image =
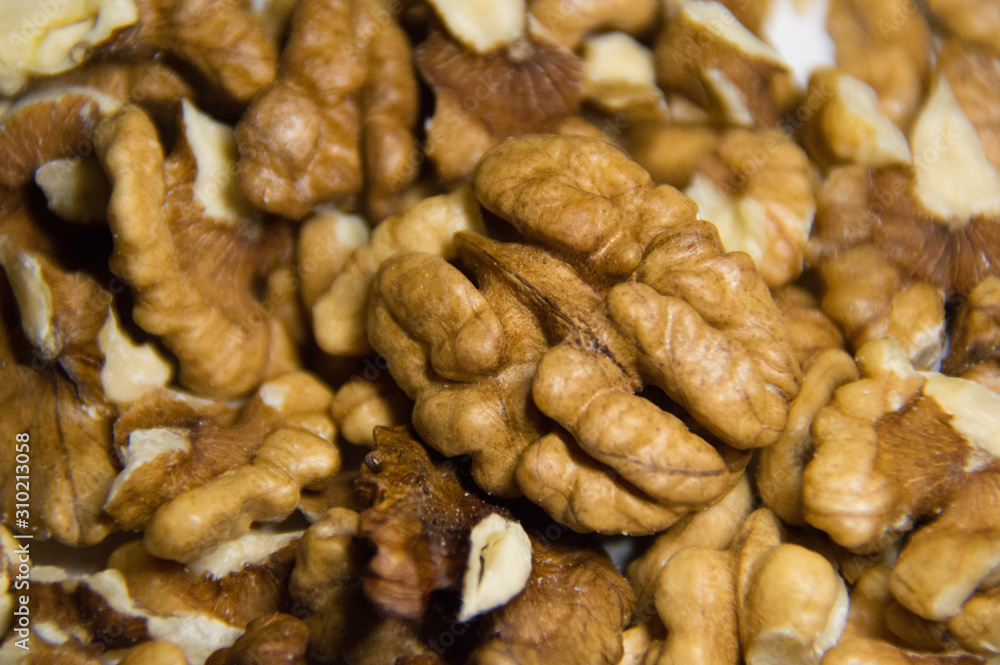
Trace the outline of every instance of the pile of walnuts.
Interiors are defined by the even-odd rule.
[[[33,665],[262,665],[330,663],[368,665],[975,664],[1000,660],[1000,104],[1000,14],[992,0],[156,0],[89,0],[85,2],[0,2],[0,662]]]

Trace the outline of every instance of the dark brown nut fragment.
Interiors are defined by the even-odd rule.
[[[876,3],[859,0],[830,0],[826,27],[836,46],[836,63],[843,71],[873,87],[878,95],[881,111],[904,130],[908,129],[931,79],[932,66],[931,31],[923,14],[917,6],[909,0],[886,0]]]
[[[304,665],[306,648],[309,635],[309,630],[303,622],[288,614],[274,613],[256,619],[248,625],[246,631],[231,647],[227,647],[215,652],[206,660],[205,665]]]
[[[469,548],[468,536],[473,526],[485,517],[499,510],[466,492],[451,469],[433,465],[426,452],[401,428],[376,430],[376,449],[367,456],[357,487],[371,507],[362,512],[358,535],[373,541],[377,552],[370,562],[364,582],[365,593],[383,613],[415,622],[426,612],[430,593],[436,589],[460,587]]]
[[[699,218],[715,223],[727,252],[744,251],[752,257],[758,272],[771,289],[795,279],[802,272],[804,254],[816,207],[812,182],[812,167],[804,152],[784,134],[778,131],[753,132],[739,129],[724,133],[714,148],[699,164],[685,193],[699,205]]]
[[[594,31],[619,31],[633,35],[640,35],[654,24],[659,6],[654,0],[533,0],[530,4],[529,13],[546,28],[558,42],[571,49],[576,48],[587,34]]]
[[[485,517],[498,516],[506,520],[506,512],[463,490],[451,465],[433,465],[424,449],[403,430],[378,429],[376,436],[377,449],[368,455],[359,488],[376,503],[362,514],[359,534],[373,540],[377,550],[365,581],[365,591],[378,607],[393,615],[419,619],[424,614],[431,589],[460,587],[470,551],[470,533]],[[572,663],[585,661],[609,665],[618,661],[622,654],[621,633],[631,617],[634,594],[603,551],[582,544],[569,533],[552,542],[529,536],[531,547],[531,574],[522,590],[505,604],[481,616],[482,636],[468,663]]]
[[[667,22],[656,43],[657,73],[661,84],[665,89],[678,91],[711,112],[718,121],[728,125],[776,127],[782,113],[789,110],[794,100],[794,92],[788,67],[774,49],[745,28],[723,4],[704,0],[685,0]]]
[[[233,176],[235,152],[231,129],[206,116],[185,100],[182,106],[178,139],[170,155],[165,158],[155,128],[147,115],[134,106],[124,107],[101,127],[97,150],[113,187],[107,217],[116,241],[111,267],[129,283],[135,296],[134,320],[147,331],[160,336],[163,342],[179,359],[181,384],[209,397],[232,397],[245,394],[264,380],[297,367],[297,358],[285,326],[256,297],[253,285],[291,255],[290,241],[283,232],[264,229],[237,190]]]
[[[944,355],[944,299],[965,296],[988,275],[997,274],[996,238],[1000,232],[1000,174],[986,157],[976,131],[958,105],[946,78],[941,76],[910,132],[911,151],[918,157],[912,166],[850,167],[834,170],[819,193],[816,226],[810,247],[811,261],[818,265],[828,288],[822,308],[843,327],[855,350],[865,342],[892,334],[903,346],[910,359],[924,367],[931,367]]]
[[[361,600],[359,582],[363,566],[357,538],[359,515],[353,511],[342,508],[332,508],[305,531],[297,549],[296,560],[289,585],[290,596],[309,614],[302,618],[309,629],[309,653],[324,662],[333,660],[342,653],[345,643],[349,637],[354,616]]]
[[[983,374],[990,375],[1000,367],[1000,277],[991,277],[987,278],[974,288],[959,308],[954,320],[949,353],[942,363],[942,373],[954,376],[961,376],[975,380],[977,375]],[[993,388],[988,382],[987,386]]]
[[[299,371],[263,383],[233,423],[210,408],[200,411],[160,392],[134,406],[116,423],[116,444],[125,467],[110,490],[104,509],[128,528],[145,528],[145,543],[150,552],[158,557],[187,562],[204,555],[222,542],[241,536],[255,521],[284,519],[298,507],[302,490],[329,480],[340,466],[340,455],[333,442],[336,432],[328,412],[333,393],[315,377]]]
[[[276,49],[266,35],[261,25],[245,5],[238,3],[220,3],[207,0],[131,0],[139,19],[102,48],[116,54],[139,58],[148,58],[161,51],[170,53],[189,63],[214,89],[221,92],[242,106],[262,87],[275,79]]]
[[[560,123],[577,112],[583,95],[582,61],[568,49],[537,30],[530,30],[530,22],[520,25],[515,38],[485,53],[463,46],[461,34],[434,30],[426,40],[417,47],[415,56],[420,72],[434,90],[436,102],[435,115],[429,120],[426,152],[445,181],[467,178],[471,175],[477,161],[488,149],[506,137],[533,133],[558,131]]]
[[[236,129],[240,153],[239,184],[249,200],[264,210],[296,219],[304,217],[317,203],[361,192],[367,186],[369,211],[378,219],[398,212],[392,199],[417,176],[418,157],[411,132],[416,119],[417,93],[415,75],[411,68],[408,39],[383,0],[308,0],[296,8],[276,80],[258,94]]]
[[[996,460],[998,452],[997,423],[1000,406],[997,395],[976,383],[931,372],[917,372],[894,341],[871,342],[860,350],[856,359],[863,378],[838,388],[831,403],[818,413],[811,432],[817,448],[804,473],[804,508],[806,521],[829,534],[839,544],[859,552],[885,550],[910,529],[919,517],[933,515],[948,505],[955,493]],[[928,584],[937,590],[941,584],[929,580]]]
[[[785,326],[746,254],[725,254],[713,226],[694,219],[693,203],[671,187],[653,187],[648,175],[614,147],[593,140],[550,136],[509,139],[482,159],[475,180],[481,201],[522,231],[524,244],[499,243],[471,234],[458,235],[459,258],[481,284],[478,291],[464,275],[440,259],[417,254],[403,255],[382,265],[375,288],[368,326],[374,347],[386,358],[395,380],[416,402],[413,423],[431,445],[447,455],[472,453],[474,478],[488,492],[510,494],[519,489],[573,529],[653,534],[689,511],[718,499],[737,483],[747,455],[742,450],[772,443],[785,425],[787,402],[798,390],[798,367],[791,355]],[[688,430],[688,423],[635,394],[644,385],[657,386],[712,434]],[[738,377],[728,390],[718,390],[716,376]],[[543,414],[566,429],[559,433]]]

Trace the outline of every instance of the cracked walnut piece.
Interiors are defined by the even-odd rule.
[[[416,621],[425,614],[433,588],[461,588],[471,547],[470,535],[485,518],[508,515],[505,510],[487,503],[462,488],[452,464],[433,464],[424,448],[403,429],[379,429],[376,433],[376,448],[366,459],[358,489],[373,503],[361,515],[359,534],[371,540],[377,549],[365,579],[365,593],[382,611]],[[584,653],[589,662],[602,665],[617,663],[622,654],[622,632],[631,617],[634,594],[603,551],[566,532],[554,541],[528,536],[531,546],[531,573],[524,588],[506,603],[479,616],[474,648],[468,662],[478,664],[515,662],[530,665],[571,665]]]
[[[809,260],[818,267],[826,286],[822,309],[842,327],[855,350],[866,342],[892,335],[902,344],[909,358],[923,367],[932,367],[944,354],[944,299],[965,296],[987,276],[997,274],[1000,263],[1000,173],[988,160],[974,128],[959,106],[946,78],[940,75],[910,134],[910,149],[917,157],[912,165],[850,166],[833,170],[819,192],[816,226],[809,248]]]
[[[339,453],[333,442],[336,431],[328,413],[332,392],[307,372],[295,372],[264,383],[236,417],[213,404],[191,405],[164,392],[151,394],[120,417],[115,428],[116,445],[125,467],[110,488],[104,510],[127,528],[144,528],[146,548],[160,558],[188,562],[245,533],[253,522],[284,519],[298,507],[303,489],[328,480],[340,467]]]
[[[135,296],[134,320],[147,331],[160,336],[164,344],[178,357],[180,383],[207,397],[236,397],[247,393],[266,379],[295,368],[298,361],[288,333],[278,317],[254,296],[254,281],[265,276],[286,257],[290,263],[291,245],[279,229],[263,228],[236,189],[233,176],[234,150],[231,129],[206,116],[185,100],[182,106],[178,140],[166,159],[151,118],[135,106],[125,106],[104,123],[98,135],[98,154],[113,186],[107,217],[116,242],[110,266],[129,283]]]
[[[401,255],[381,265],[368,317],[371,340],[402,389],[415,400],[414,425],[430,445],[447,455],[472,454],[475,480],[488,492],[509,495],[521,490],[560,521],[582,531],[650,533],[663,529],[683,514],[718,499],[736,483],[747,460],[747,449],[772,444],[785,425],[788,402],[798,390],[798,371],[783,322],[747,255],[725,253],[712,225],[695,220],[693,203],[670,186],[654,186],[645,172],[610,144],[582,138],[540,136],[509,139],[486,155],[476,171],[475,188],[485,206],[509,221],[522,233],[521,243],[500,243],[475,234],[458,234],[458,258],[478,281],[479,290],[461,273],[440,258],[414,253]],[[695,428],[636,393],[645,385],[657,385],[698,423]],[[715,377],[731,377],[723,390]]]
[[[306,0],[295,9],[288,43],[283,50],[277,79],[257,95],[236,128],[240,154],[239,185],[249,201],[263,210],[299,220],[321,202],[366,191],[369,211],[376,220],[399,212],[392,198],[416,178],[419,160],[411,131],[416,120],[417,94],[415,75],[410,64],[409,41],[383,0]]]

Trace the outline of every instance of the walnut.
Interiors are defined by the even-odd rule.
[[[673,121],[656,123],[647,123],[631,128],[624,136],[627,151],[632,158],[649,172],[654,182],[682,189],[689,185],[699,163],[711,153],[721,137],[721,132],[705,124]]]
[[[417,94],[415,76],[411,68],[408,39],[396,23],[388,3],[381,0],[309,0],[296,8],[276,80],[257,95],[236,129],[240,153],[238,178],[243,192],[251,202],[264,210],[296,219],[304,217],[318,203],[359,193],[367,186],[368,208],[377,219],[397,213],[392,198],[416,177],[418,159],[411,131],[416,118]]]
[[[324,661],[334,660],[342,651],[351,629],[353,612],[361,599],[357,582],[363,567],[357,536],[359,519],[358,513],[342,508],[331,508],[306,530],[299,545],[289,587],[290,594],[308,614],[302,618],[309,629],[309,653]]]
[[[974,129],[957,104],[946,79],[940,76],[910,134],[911,151],[918,157],[912,166],[848,167],[834,170],[819,193],[816,226],[810,248],[811,260],[818,265],[827,287],[822,309],[841,325],[855,350],[867,341],[892,335],[905,347],[908,356],[923,367],[933,367],[944,353],[944,299],[964,296],[987,275],[996,274],[995,238],[1000,229],[996,216],[1000,209],[1000,174],[988,161]]]
[[[872,664],[899,665],[910,665],[914,663],[924,663],[938,665],[976,665],[987,662],[986,659],[962,653],[930,653],[921,650],[899,645],[899,641],[886,627],[887,610],[893,601],[889,587],[890,567],[883,565],[870,570],[851,588],[848,620],[843,634],[837,645],[824,656],[824,665]]]
[[[532,547],[528,536],[519,523],[495,513],[486,517],[475,525],[469,533],[469,551],[462,586],[462,606],[458,616],[458,621],[463,622],[506,604],[523,590],[532,572]]]
[[[656,83],[652,52],[633,38],[623,32],[612,32],[588,38],[583,46],[585,99],[609,114],[621,113],[630,122],[649,122],[666,118],[668,110],[664,93],[657,87]]]
[[[0,523],[0,634],[6,634],[13,624],[15,606],[18,604],[16,598],[15,579],[19,571],[19,564],[29,562],[20,560],[21,555],[17,553],[19,546],[8,529]]]
[[[810,290],[796,283],[790,283],[771,291],[777,307],[789,322],[792,343],[802,369],[806,371],[812,359],[826,349],[844,349],[844,336],[833,321],[821,311],[819,301]]]
[[[724,133],[710,154],[700,162],[691,182],[685,191],[699,206],[699,218],[715,223],[727,251],[744,251],[753,258],[758,272],[770,288],[775,288],[795,279],[802,271],[804,253],[816,206],[812,190],[812,169],[803,150],[779,131],[753,132],[738,129]]]
[[[226,647],[212,654],[206,661],[206,665],[304,665],[306,646],[310,631],[303,622],[288,614],[274,613],[256,619],[248,625],[244,635],[237,639],[231,647]]]
[[[24,336],[0,329],[0,401],[6,414],[0,427],[7,439],[0,462],[3,471],[2,500],[4,520],[13,520],[16,500],[16,475],[25,475],[16,465],[16,436],[30,435],[33,470],[30,509],[40,536],[50,536],[68,544],[83,545],[97,543],[115,528],[113,522],[100,509],[118,468],[111,448],[111,427],[119,407],[169,380],[172,369],[149,345],[135,346],[119,326],[110,294],[84,273],[65,273],[43,255],[20,249],[12,235],[0,236],[0,263],[4,267],[14,294],[0,286],[0,308],[7,313],[16,295]]]
[[[367,221],[359,215],[344,213],[332,206],[320,204],[301,224],[296,241],[297,273],[300,279],[300,297],[304,306],[310,311],[317,301],[330,287],[356,249],[368,243],[370,239],[370,230]]]
[[[864,82],[835,67],[815,71],[810,78],[803,107],[810,110],[801,125],[800,134],[802,143],[811,159],[825,167],[846,164],[863,164],[875,167],[911,163],[912,158],[905,134],[881,111],[876,91]]]
[[[335,394],[331,407],[331,414],[341,435],[352,444],[374,447],[374,428],[378,426],[390,427],[407,424],[412,410],[412,405],[395,383],[387,376],[380,376],[371,381],[364,378],[348,380]]]
[[[694,659],[712,663],[738,663],[741,652],[748,664],[781,662],[796,663],[818,663],[825,652],[838,641],[847,617],[847,591],[844,583],[827,560],[817,553],[795,544],[785,543],[780,524],[765,508],[751,514],[727,551],[695,546],[684,547],[670,558],[656,582],[656,609],[669,632],[656,661],[660,663],[690,662]]]
[[[116,33],[137,21],[138,13],[136,3],[131,0],[119,1],[104,0],[95,2],[59,3],[42,7],[36,3],[6,3],[0,11],[0,23],[3,27],[0,37],[5,47],[0,58],[0,95],[15,95],[30,77],[53,74],[75,67],[88,53],[91,48],[115,37]]]
[[[766,127],[776,127],[780,116],[793,105],[793,88],[788,67],[776,50],[747,30],[722,3],[703,0],[685,0],[665,25],[656,42],[656,65],[660,84],[666,89],[680,92],[711,112],[721,123],[748,127],[758,125]]]
[[[461,32],[434,30],[416,49],[415,59],[420,72],[434,91],[436,102],[435,112],[428,122],[426,152],[443,180],[452,181],[469,177],[479,159],[487,150],[505,137],[548,131],[558,131],[561,123],[578,111],[583,94],[582,61],[563,45],[557,43],[530,19],[518,26],[517,38],[486,52],[480,52],[463,46]]]
[[[980,0],[928,0],[927,7],[932,18],[941,24],[945,31],[975,44],[984,46],[994,53],[1000,52],[1000,13],[991,3]]]
[[[725,254],[713,226],[695,220],[693,203],[671,187],[654,187],[644,171],[607,143],[578,138],[548,136],[509,139],[484,157],[476,173],[475,187],[484,204],[522,231],[522,243],[499,243],[471,233],[457,235],[458,256],[482,289],[441,259],[420,254],[401,255],[381,265],[369,314],[369,335],[400,387],[415,401],[414,426],[431,446],[448,455],[472,453],[473,477],[487,492],[510,495],[520,490],[564,524],[585,531],[650,533],[663,529],[689,510],[709,504],[734,486],[747,459],[745,449],[773,443],[785,425],[787,402],[798,390],[798,368],[792,357],[785,326],[746,254]],[[689,430],[685,422],[635,394],[644,384],[658,385],[705,429]],[[716,374],[747,377],[728,392],[703,390]],[[728,309],[725,321],[708,313]],[[545,416],[567,429],[562,433]]]
[[[365,322],[371,285],[378,267],[390,257],[410,251],[421,251],[448,259],[455,258],[454,234],[459,231],[484,232],[480,211],[473,192],[466,186],[451,193],[427,198],[397,217],[386,219],[373,231],[369,240],[354,251],[313,307],[314,332],[318,344],[326,353],[344,355],[361,355],[371,352]]]
[[[867,344],[858,352],[857,361],[862,378],[838,388],[831,403],[820,411],[811,427],[816,453],[806,467],[803,484],[805,520],[828,533],[839,544],[859,552],[884,550],[913,528],[915,521],[944,509],[963,485],[969,485],[977,474],[986,474],[997,456],[996,416],[1000,411],[997,395],[976,383],[931,372],[917,372],[892,339]]]
[[[834,391],[844,384],[858,380],[859,376],[855,363],[849,355],[838,349],[828,349],[815,356],[804,376],[800,392],[790,405],[788,425],[777,442],[761,451],[758,462],[756,479],[758,490],[765,504],[787,524],[801,525],[806,523],[802,504],[803,472],[813,453],[814,445],[811,429],[818,413],[833,400]]]
[[[619,0],[533,0],[530,5],[530,14],[549,31],[558,42],[569,48],[576,48],[587,34],[596,31],[618,31],[637,36],[647,31],[654,23],[657,16],[658,4],[651,0],[625,1]]]
[[[427,610],[429,593],[435,588],[460,588],[472,544],[469,537],[476,525],[493,514],[509,520],[509,513],[464,491],[451,464],[433,465],[425,450],[402,429],[376,431],[377,449],[367,456],[359,489],[375,504],[362,513],[359,534],[372,540],[377,550],[365,579],[365,593],[381,610],[413,620],[420,619]],[[483,629],[469,663],[575,663],[584,653],[588,662],[614,664],[622,655],[621,633],[630,618],[634,597],[626,582],[616,571],[607,555],[565,534],[555,542],[530,536],[531,574],[524,589],[505,604],[479,617]]]
[[[336,431],[327,413],[333,393],[309,373],[292,373],[262,384],[233,423],[209,406],[201,410],[160,392],[134,405],[115,425],[116,446],[125,466],[110,489],[103,509],[126,528],[145,528],[145,545],[155,556],[185,562],[206,554],[221,543],[244,534],[253,522],[286,518],[299,504],[302,489],[326,481],[339,469],[340,455],[333,443]]]
[[[870,85],[877,92],[882,112],[903,129],[908,129],[931,78],[931,33],[925,17],[910,0],[888,0],[874,4],[863,0],[830,0],[826,27],[836,46],[836,64],[848,74]]]
[[[141,59],[151,58],[158,52],[170,53],[193,67],[215,93],[221,93],[241,107],[260,89],[275,78],[276,58],[275,47],[267,37],[261,25],[248,8],[240,3],[218,3],[207,0],[132,0],[126,4],[133,6],[138,18],[130,27],[117,33],[115,38],[100,49],[114,54]]]
[[[235,149],[230,128],[206,116],[186,101],[182,104],[178,141],[165,160],[156,131],[148,116],[136,107],[126,106],[102,125],[97,150],[113,187],[107,217],[116,241],[110,266],[129,283],[135,296],[134,320],[148,332],[161,336],[163,343],[179,358],[181,384],[212,398],[243,395],[266,379],[294,368],[298,364],[288,333],[278,317],[256,298],[253,287],[256,279],[265,276],[291,252],[290,242],[280,229],[263,229],[236,188],[233,176]]]
[[[937,63],[951,84],[953,92],[964,113],[976,128],[985,153],[994,166],[1000,168],[1000,129],[995,101],[1000,93],[1000,74],[994,65],[995,55],[990,49],[962,40],[947,40],[937,52]]]
[[[657,580],[672,557],[682,550],[690,548],[718,551],[726,550],[752,510],[752,495],[749,482],[745,476],[728,494],[719,501],[703,510],[687,515],[657,537],[646,552],[628,564],[627,575],[630,583],[637,593],[640,609],[647,610],[652,606]]]

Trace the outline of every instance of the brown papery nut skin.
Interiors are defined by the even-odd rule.
[[[954,376],[963,376],[980,368],[988,370],[1000,366],[1000,277],[988,277],[973,289],[968,298],[962,303],[954,317],[950,351],[942,363],[942,372]]]

